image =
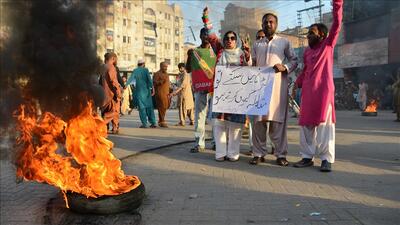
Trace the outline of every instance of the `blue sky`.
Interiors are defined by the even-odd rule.
[[[270,0],[258,1],[244,0],[240,1],[214,0],[208,0],[204,1],[196,0],[168,0],[169,4],[175,3],[180,5],[184,14],[185,26],[185,42],[187,41],[194,42],[189,26],[192,27],[197,40],[196,44],[199,44],[198,33],[202,26],[201,18],[202,10],[205,6],[209,6],[210,10],[210,17],[215,27],[218,31],[220,27],[220,20],[223,20],[224,16],[224,8],[230,3],[250,8],[258,7],[256,8],[272,9],[278,13],[279,19],[278,30],[283,30],[288,27],[290,28],[294,27],[298,24],[297,15],[297,10],[311,7],[319,4],[319,0],[313,0],[307,3],[302,0],[292,1],[294,0]],[[314,18],[318,18],[318,10],[315,10],[302,13],[302,19],[303,25],[309,25],[314,22]],[[326,12],[331,11],[331,1],[323,0],[321,4],[325,4],[321,12]]]

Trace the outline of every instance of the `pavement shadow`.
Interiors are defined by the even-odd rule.
[[[309,183],[300,186],[284,187],[277,183],[267,181],[277,174],[274,167],[267,169],[260,167],[243,167],[241,161],[237,163],[220,163],[208,161],[209,153],[197,154],[196,161],[184,162],[193,159],[186,154],[162,150],[163,155],[149,153],[138,157],[129,159],[124,161],[125,172],[134,174],[139,176],[146,186],[147,190],[147,198],[140,210],[143,222],[148,224],[268,224],[396,224],[400,219],[399,209],[381,204],[370,205],[359,200],[349,199],[337,192],[330,195],[324,195],[319,183],[320,177],[311,168],[301,171],[312,171],[313,177]],[[235,173],[251,172],[254,180],[262,171],[269,174],[264,178],[259,178],[260,182],[242,177],[242,174],[235,176]],[[286,169],[279,168],[280,178],[290,180],[298,176],[297,172],[285,172],[292,175],[286,177],[281,175]],[[212,168],[202,169],[202,164],[208,165]],[[300,184],[304,180],[297,178],[296,184]],[[301,190],[306,187],[314,191]],[[339,172],[333,176],[343,175]],[[213,166],[222,168],[212,169]],[[196,172],[191,170],[197,168]]]
[[[330,173],[322,173],[318,171],[320,160],[316,159],[316,165],[313,167],[299,169],[291,166],[287,167],[280,167],[275,164],[275,156],[268,155],[266,162],[255,166],[247,164],[251,157],[242,155],[238,162],[230,162],[226,161],[221,163],[214,161],[214,157],[215,152],[208,150],[204,152],[194,154],[189,152],[187,147],[174,147],[155,151],[151,153],[163,155],[168,158],[184,161],[188,163],[195,163],[199,166],[214,167],[249,173],[270,179],[284,179],[289,181],[304,182],[316,185],[324,184],[325,185],[342,187],[349,189],[354,193],[358,193],[363,195],[400,202],[400,196],[397,195],[400,191],[400,185],[398,164],[388,163],[385,161],[379,161],[379,163],[368,161],[363,157],[375,158],[369,157],[371,154],[365,153],[357,155],[357,153],[347,153],[348,146],[339,146],[337,149],[337,161],[334,165],[334,172]],[[290,153],[287,158],[293,162],[300,159],[296,153]],[[175,154],[165,154],[169,151],[173,151]],[[294,150],[294,145],[289,147]],[[385,160],[384,156],[381,160]]]

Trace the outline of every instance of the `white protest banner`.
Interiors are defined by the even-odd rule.
[[[264,115],[268,113],[275,73],[272,67],[260,67],[216,66],[215,73],[214,90],[212,111],[215,112],[240,114],[253,115]]]

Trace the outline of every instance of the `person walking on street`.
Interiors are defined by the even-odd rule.
[[[156,128],[156,124],[153,104],[152,97],[154,94],[153,82],[150,76],[149,69],[145,68],[145,64],[144,60],[138,60],[138,67],[133,70],[132,74],[127,81],[127,85],[134,83],[135,87],[135,97],[137,101],[137,105],[140,119],[142,124],[141,124],[140,128],[148,128],[148,122],[150,122],[150,128]]]
[[[275,148],[276,163],[281,166],[288,166],[288,162],[286,158],[288,148],[287,137],[288,91],[288,75],[297,68],[298,60],[292,47],[289,40],[276,34],[278,19],[277,15],[273,13],[266,13],[262,19],[262,24],[265,37],[255,42],[251,53],[254,66],[265,67],[272,67],[276,70],[268,114],[261,116],[254,116],[254,126],[252,126],[253,157],[249,163],[255,165],[260,162],[265,161],[264,157],[267,153],[267,131]],[[282,63],[285,59],[290,63],[286,65]]]
[[[366,109],[367,98],[368,84],[364,82],[366,81],[361,81],[361,83],[359,85],[359,89],[357,97],[357,101],[359,104],[360,110],[363,111]]]
[[[127,79],[127,78],[128,77],[124,76],[122,77],[125,88],[124,86],[122,94],[121,109],[121,115],[125,115],[126,114],[131,110],[130,108],[130,104],[132,97],[132,92],[131,87],[130,85],[126,85]]]
[[[184,63],[179,63],[178,66],[179,72],[179,76],[177,85],[177,89],[170,95],[173,96],[178,95],[178,102],[177,102],[179,113],[179,122],[176,126],[185,126],[186,116],[188,116],[190,121],[190,125],[194,125],[194,105],[192,89],[191,84],[191,78],[186,72]]]
[[[170,92],[170,86],[171,88],[168,72],[167,74],[168,65],[166,62],[162,62],[161,64],[160,62],[160,70],[155,73],[153,77],[153,83],[155,90],[155,99],[159,117],[158,124],[161,127],[168,128],[168,126],[165,120],[166,112],[167,110],[170,106],[170,100],[169,96]]]
[[[328,29],[323,23],[317,23],[310,26],[307,37],[309,46],[304,53],[304,67],[302,72],[298,77],[292,92],[292,96],[295,96],[297,87],[302,87],[300,114],[299,120],[300,130],[301,161],[297,162],[294,166],[299,168],[313,166],[313,157],[319,155],[322,161],[320,169],[321,172],[331,172],[331,165],[335,160],[335,124],[336,120],[335,113],[335,100],[334,102],[335,88],[333,78],[334,46],[335,47],[341,27],[343,6],[343,0],[333,0],[333,22],[328,36]]]
[[[119,134],[119,114],[120,110],[121,90],[120,85],[117,79],[117,73],[116,69],[114,65],[117,59],[117,55],[114,53],[106,53],[104,57],[105,57],[105,62],[102,75],[101,73],[100,83],[103,88],[105,94],[105,98],[101,110],[105,124],[112,123],[112,134]]]

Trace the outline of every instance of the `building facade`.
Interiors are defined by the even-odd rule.
[[[170,64],[169,71],[173,73],[177,72],[177,64],[184,61],[183,43],[184,39],[183,31],[183,15],[179,6],[175,4],[169,5],[166,0],[153,1],[137,0],[128,0],[124,1],[120,0],[108,0],[97,3],[97,53],[100,58],[107,52],[115,52],[118,56],[118,64],[121,70],[131,70],[136,67],[138,59],[144,59],[146,63],[146,67],[152,72],[156,72],[159,68],[159,64],[164,61]]]
[[[231,3],[226,6],[224,13],[224,20],[221,21],[221,28],[220,33],[222,37],[227,31],[231,30],[237,33],[240,37],[244,38],[248,33],[251,41],[255,40],[257,31],[262,29],[262,18],[264,14],[268,12],[267,10],[259,8],[251,8],[241,7]]]
[[[400,48],[398,43],[400,42],[400,1],[365,1],[347,0],[344,5],[344,25],[343,23],[344,38],[343,45],[339,47],[339,66],[343,69],[344,75],[346,80],[353,81],[353,83],[358,83],[363,80],[370,84],[370,90],[378,89],[382,89],[389,83],[393,81],[393,77],[400,66]]]

